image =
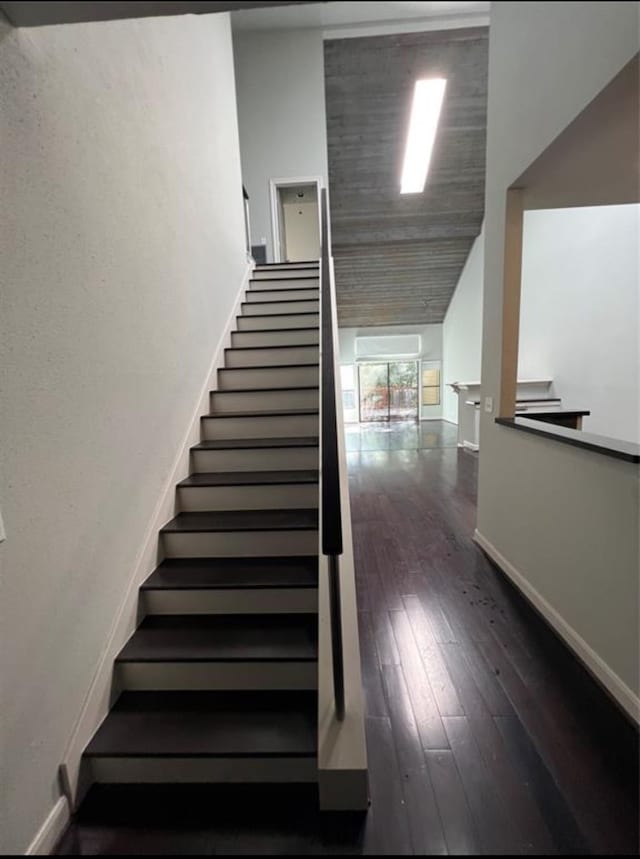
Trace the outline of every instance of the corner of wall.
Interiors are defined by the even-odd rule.
[[[451,381],[479,381],[481,377],[482,325],[482,307],[484,287],[484,221],[480,232],[475,238],[446,312],[442,327],[443,339],[443,418],[452,423],[457,423],[458,409],[457,395],[446,386]]]

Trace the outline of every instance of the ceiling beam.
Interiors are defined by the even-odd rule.
[[[314,0],[298,0],[277,2],[172,2],[172,0],[140,0],[136,2],[123,2],[119,0],[99,2],[90,2],[86,0],[69,0],[69,2],[57,2],[53,0],[26,2],[12,2],[12,0],[1,0],[0,9],[14,27],[25,27],[71,23],[104,21],[118,19],[191,14],[202,14],[268,7],[296,5],[305,5]]]

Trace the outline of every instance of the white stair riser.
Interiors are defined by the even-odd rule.
[[[247,302],[243,304],[242,311],[242,316],[251,316],[276,315],[319,312],[319,302],[316,298],[315,300],[297,300],[277,301],[261,303],[257,302]]]
[[[90,759],[91,778],[98,783],[159,783],[163,784],[186,783],[288,783],[317,782],[317,758],[243,757],[239,758],[193,757],[98,757]]]
[[[298,312],[294,314],[280,315],[265,315],[257,316],[249,315],[237,317],[237,326],[239,331],[258,331],[266,329],[290,329],[316,327],[319,325],[319,313],[302,313]]]
[[[248,287],[248,292],[258,292],[275,290],[279,291],[304,290],[309,289],[318,291],[320,288],[320,278],[317,276],[302,276],[298,278],[281,277],[261,278],[255,278],[250,281]]]
[[[249,557],[281,557],[294,555],[311,556],[318,554],[318,533],[314,530],[282,530],[278,531],[243,531],[164,533],[162,537],[166,558]]]
[[[318,608],[318,593],[316,588],[248,588],[226,589],[146,590],[141,592],[146,613],[155,615],[216,614],[283,614],[316,613]]]
[[[319,291],[317,287],[315,288],[299,288],[294,290],[288,289],[271,289],[267,290],[261,289],[250,289],[245,292],[245,301],[250,303],[252,302],[298,300],[319,300]]]
[[[228,390],[264,388],[280,388],[314,386],[319,386],[319,365],[313,366],[295,366],[285,367],[221,369],[218,373],[218,389],[222,391]]]
[[[226,351],[225,364],[226,368],[244,368],[308,364],[319,363],[319,347],[315,345],[301,346],[267,348],[237,349]]]
[[[308,278],[319,277],[319,266],[309,266],[288,270],[284,269],[260,270],[254,270],[251,275],[251,280],[277,280],[290,281]]]
[[[313,269],[318,270],[320,266],[320,259],[308,259],[310,260],[291,261],[267,263],[259,263],[254,266],[253,272],[271,272],[275,271],[296,272],[294,271]]]
[[[318,468],[319,458],[319,451],[317,447],[300,447],[291,448],[268,448],[221,450],[201,450],[192,452],[192,472],[210,472],[261,471],[280,470],[301,470]]]
[[[309,415],[291,415],[256,417],[243,417],[223,418],[207,417],[202,422],[203,440],[266,438],[319,436],[319,417],[316,413]]]
[[[302,268],[289,268],[285,269],[281,268],[265,269],[254,269],[250,278],[252,283],[275,280],[281,280],[286,283],[292,280],[308,280],[309,282],[313,279],[318,280],[320,277],[320,267],[316,265]]]
[[[319,331],[317,327],[297,330],[293,329],[285,331],[238,331],[231,334],[232,346],[241,347],[295,346],[305,344],[319,346]]]
[[[117,663],[117,677],[122,689],[130,691],[158,691],[287,690],[312,690],[317,688],[317,663],[273,662],[170,662],[159,663],[139,662]]]
[[[211,393],[210,398],[211,413],[216,413],[249,411],[254,412],[293,409],[318,408],[319,400],[318,388],[309,388],[307,389],[275,390],[237,392],[227,391],[216,391]]]
[[[178,487],[179,504],[181,512],[203,512],[215,510],[242,510],[312,508],[317,507],[319,502],[319,489],[317,483],[297,484],[290,484],[240,486],[196,487]]]

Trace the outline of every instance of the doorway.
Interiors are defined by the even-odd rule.
[[[419,403],[418,380],[418,361],[365,363],[358,364],[359,382],[359,422],[384,421],[417,421]]]
[[[274,180],[270,181],[273,239],[273,248],[274,262],[299,262],[317,260],[320,255],[320,196],[321,180],[316,177],[307,178]]]

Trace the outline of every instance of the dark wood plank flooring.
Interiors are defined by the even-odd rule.
[[[258,853],[541,854],[638,853],[638,735],[557,638],[472,542],[475,515],[477,455],[457,449],[451,427],[433,422],[417,432],[410,427],[350,432],[348,444],[370,771],[371,808],[367,815],[319,814],[313,788],[274,787],[267,802],[260,788],[94,788],[58,847],[61,854],[243,854]]]

